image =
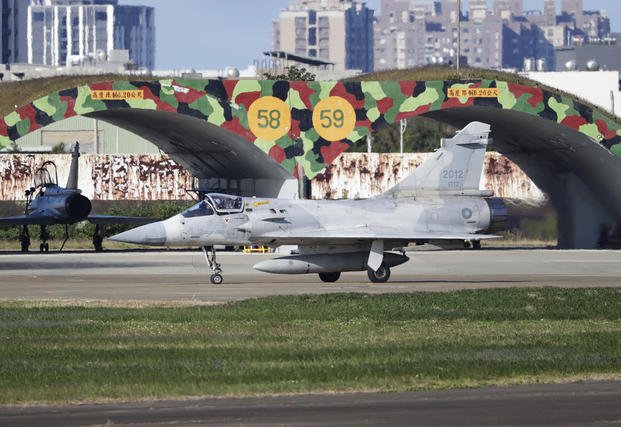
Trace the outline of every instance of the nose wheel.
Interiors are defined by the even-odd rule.
[[[382,264],[379,269],[375,271],[370,268],[367,270],[369,280],[374,283],[383,283],[387,282],[390,277],[391,272],[389,267]]]
[[[212,273],[210,277],[211,283],[215,285],[220,285],[223,281],[222,270],[220,264],[217,263],[216,258],[216,251],[213,246],[211,247],[203,246],[202,249],[204,255],[207,263]]]

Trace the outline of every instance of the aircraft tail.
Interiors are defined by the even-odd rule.
[[[78,164],[80,155],[79,150],[79,144],[77,141],[73,146],[71,150],[71,155],[72,157],[69,174],[66,186],[67,189],[78,189]]]
[[[483,196],[488,194],[478,189],[482,173],[485,152],[489,141],[490,125],[479,122],[471,122],[452,138],[442,139],[440,148],[428,158],[411,174],[401,182],[385,193],[398,197],[406,197],[429,193],[439,193],[457,195],[472,195]]]

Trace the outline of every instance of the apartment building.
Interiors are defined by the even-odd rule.
[[[458,39],[458,28],[461,28],[461,44],[460,57],[461,63],[476,67],[491,68],[510,68],[521,69],[525,67],[542,71],[556,69],[556,49],[579,43],[601,42],[610,34],[610,21],[599,11],[583,11],[583,0],[563,0],[559,15],[555,0],[543,0],[543,10],[524,10],[524,0],[495,0],[490,11],[487,0],[469,0],[467,9],[458,10],[458,0],[440,0],[432,3],[413,0],[381,0],[381,15],[376,18],[374,32],[375,70],[413,67],[434,64],[453,64],[457,61]]]
[[[86,65],[101,60],[105,60],[113,50],[128,50],[130,60],[139,67],[150,69],[155,68],[155,13],[153,7],[118,5],[117,0],[33,0],[27,11],[27,63],[54,66]]]
[[[28,0],[0,0],[0,64],[7,64],[21,62],[25,62],[27,58],[26,33]]]
[[[297,0],[290,3],[287,9],[280,12],[278,20],[272,23],[272,49],[315,58],[333,63],[336,70],[350,70],[354,69],[368,72],[373,70],[373,10],[366,7],[364,3],[353,0]]]

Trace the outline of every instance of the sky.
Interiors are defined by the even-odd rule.
[[[280,10],[285,8],[290,0],[119,0],[119,4],[152,6],[156,8],[156,70],[185,69],[223,69],[230,66],[242,69],[263,58],[262,52],[271,49],[271,22],[277,18]],[[589,10],[605,10],[610,18],[613,32],[621,32],[621,0],[584,0],[584,9]],[[543,8],[543,0],[525,0],[525,9],[534,10]],[[367,6],[376,10],[376,14],[380,14],[380,0],[366,0]],[[463,0],[465,7],[468,0]]]

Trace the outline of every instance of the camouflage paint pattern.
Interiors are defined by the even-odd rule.
[[[300,164],[307,178],[315,177],[340,154],[372,131],[405,118],[439,110],[477,106],[512,110],[553,121],[583,133],[621,157],[621,124],[599,112],[579,103],[572,98],[545,91],[540,88],[493,80],[459,81],[308,82],[298,81],[238,80],[161,80],[144,82],[115,81],[90,84],[57,92],[25,105],[0,120],[0,147],[6,146],[17,139],[48,124],[74,116],[105,110],[132,108],[155,110],[188,115],[224,128],[248,140],[270,156],[290,173],[297,176]],[[281,124],[281,112],[273,111],[270,107],[254,109],[256,117],[248,114],[253,104],[265,96],[287,106],[291,118],[282,132],[254,134],[251,122],[260,127],[276,127]],[[316,106],[329,98],[345,100],[352,108],[351,130],[343,124],[348,122],[341,111],[336,115],[313,115]],[[494,97],[475,96],[449,97],[455,90],[481,90],[494,88]],[[121,95],[111,99],[97,95],[98,91],[116,91]],[[331,132],[322,132],[318,128],[320,121],[332,127]],[[141,98],[121,93],[142,90]],[[324,136],[328,135],[343,135],[337,139]]]

